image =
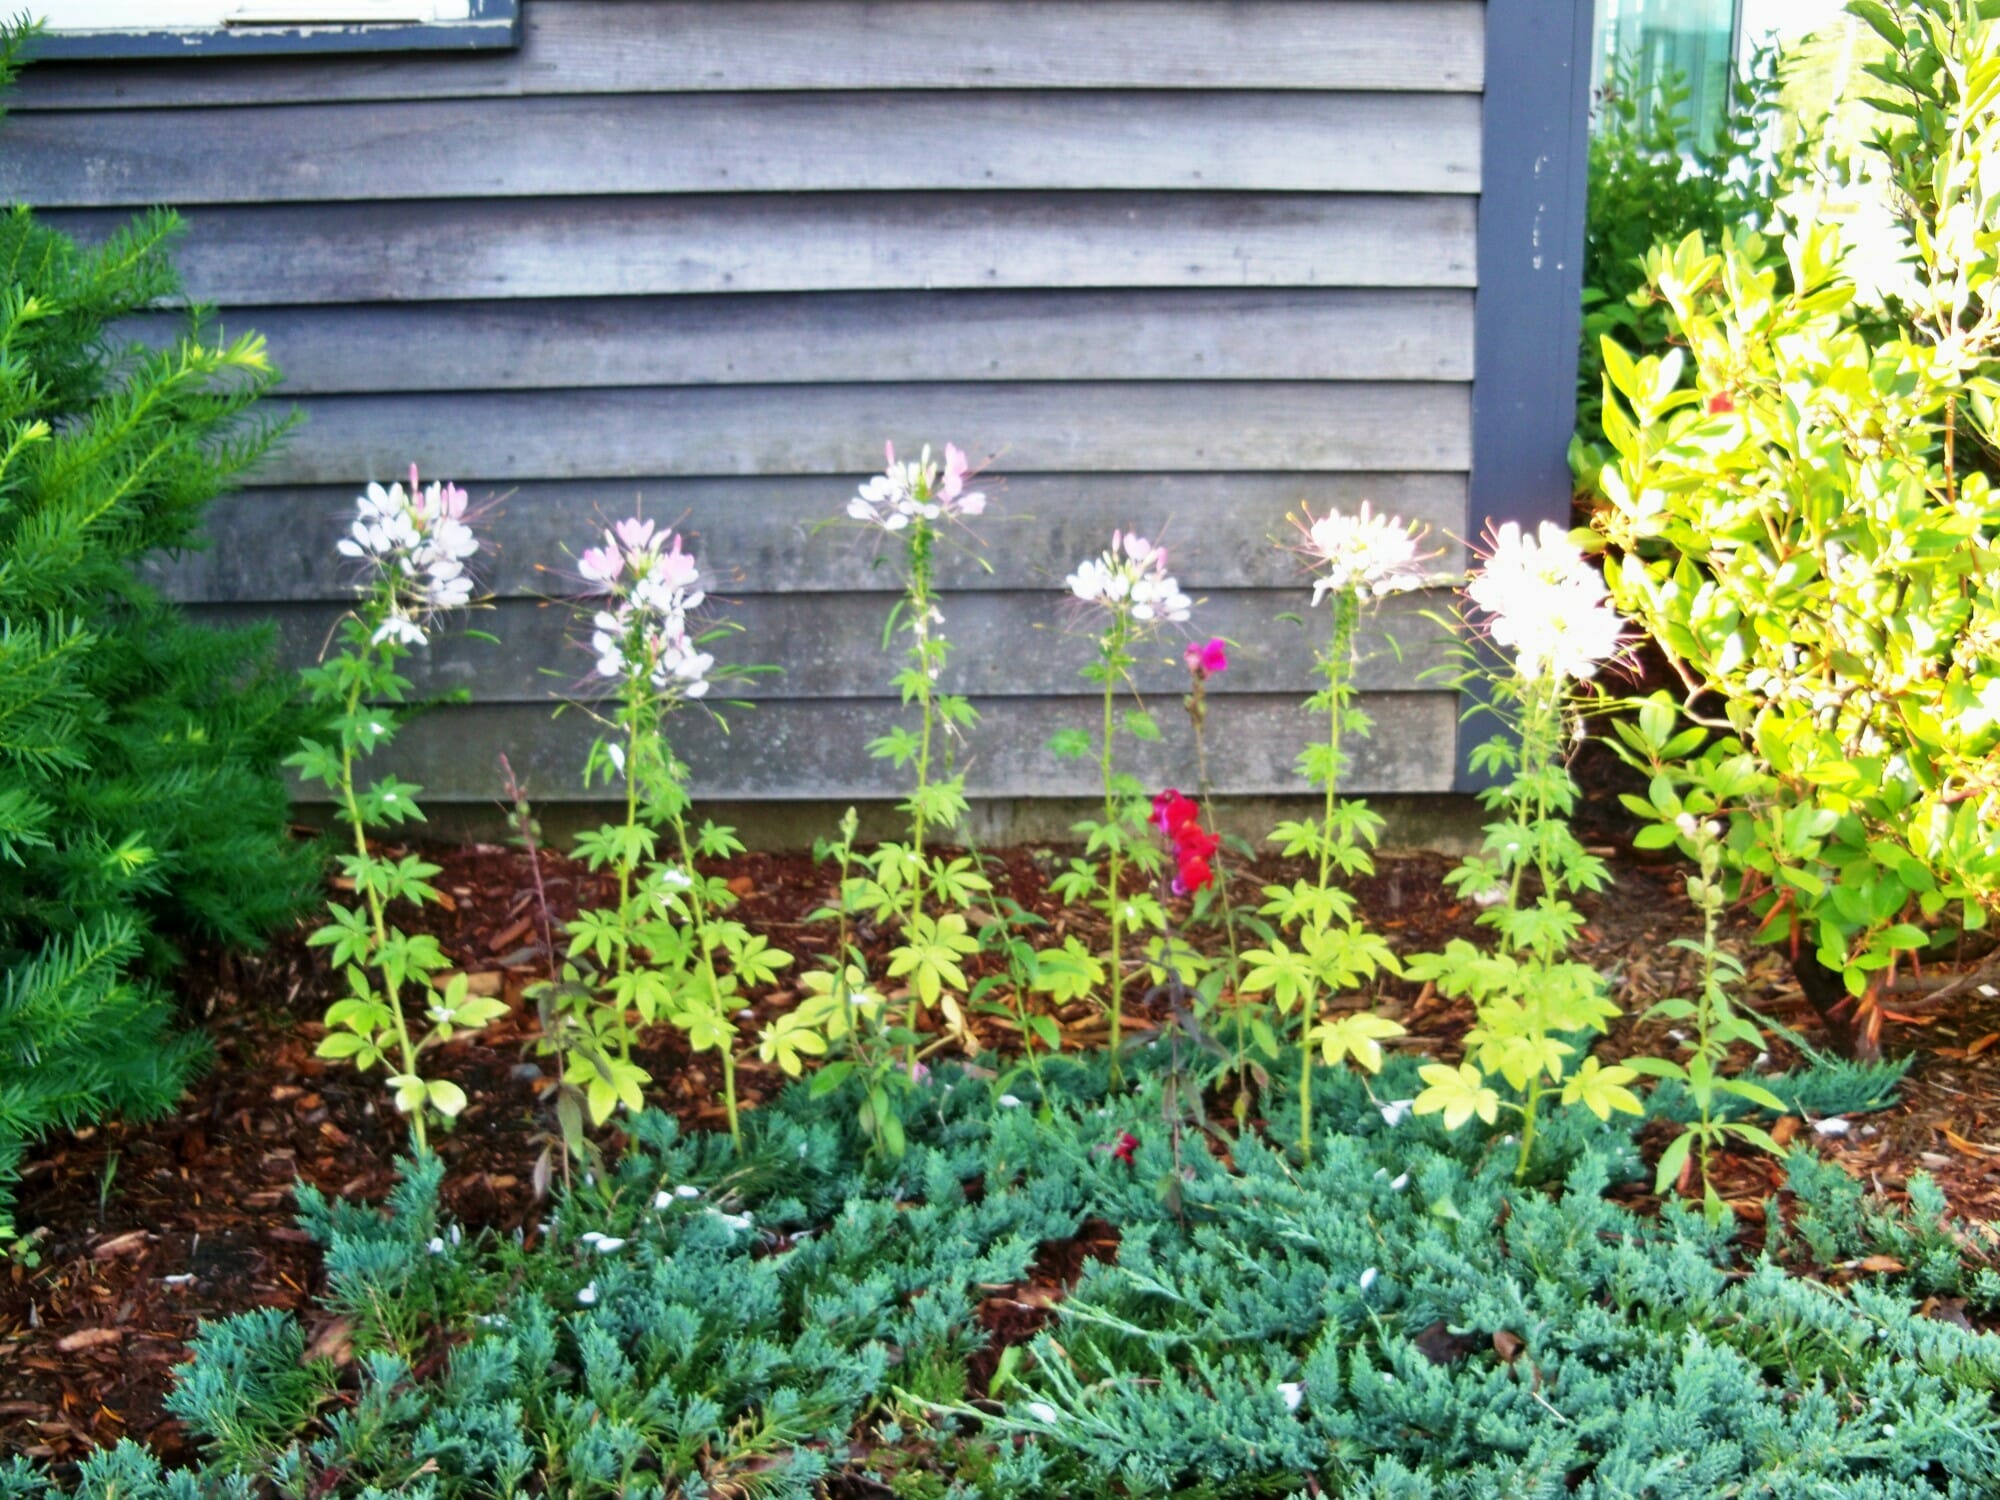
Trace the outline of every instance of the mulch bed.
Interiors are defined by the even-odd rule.
[[[0,1264],[0,1450],[60,1461],[129,1435],[174,1460],[192,1458],[184,1433],[160,1408],[172,1369],[199,1320],[265,1305],[307,1317],[320,1274],[318,1250],[293,1223],[292,1185],[301,1179],[349,1200],[376,1200],[389,1186],[406,1134],[377,1077],[312,1056],[333,980],[301,928],[254,957],[200,955],[181,979],[188,1007],[213,1038],[216,1062],[167,1119],[111,1124],[48,1144],[26,1164],[16,1213],[39,1262]],[[450,900],[423,917],[463,968],[511,1005],[491,1031],[433,1054],[430,1066],[459,1080],[472,1100],[457,1128],[440,1137],[448,1212],[470,1225],[535,1232],[534,1164],[549,1141],[534,1011],[521,990],[545,972],[526,854],[504,846],[478,845],[426,852],[445,867],[435,882]],[[1918,1054],[1899,1103],[1820,1147],[1893,1202],[1914,1170],[1932,1172],[1961,1216],[2000,1219],[2000,999],[1970,995],[1920,1027],[1892,1028],[1889,1048]],[[1615,974],[1628,1015],[1686,986],[1692,960],[1668,943],[1692,927],[1675,865],[1632,854],[1614,799],[1615,776],[1585,775],[1589,805],[1579,827],[1616,866],[1613,891],[1586,902],[1588,959]],[[832,894],[834,874],[801,855],[747,854],[720,867],[742,900],[738,914],[808,966],[833,943],[830,928],[804,920]],[[1419,855],[1380,859],[1378,874],[1356,890],[1370,919],[1408,952],[1474,933],[1473,915],[1440,884],[1449,860]],[[1115,1255],[1115,1229],[1095,1224],[1074,1242],[1046,1247],[1034,1280],[981,1311],[990,1332],[1009,1343],[1032,1333],[1086,1258]],[[663,1036],[636,1055],[654,1076],[653,1102],[701,1128],[721,1124],[714,1065]],[[1381,1007],[1409,1028],[1412,1048],[1454,1057],[1471,1018],[1462,1005],[1391,983]],[[1061,851],[1018,847],[987,851],[998,890],[1062,927],[1082,919],[1060,910],[1046,888]],[[1751,1003],[1814,1036],[1809,1010],[1778,956],[1733,935],[1751,965]],[[1726,1161],[1720,1178],[1752,1244],[1761,1238],[1763,1203],[1782,1181],[1775,1162],[1747,1155]],[[541,868],[558,921],[604,896],[603,879],[545,852]],[[1610,1049],[1673,1054],[1659,1027],[1624,1022]],[[752,1104],[783,1080],[751,1059],[739,1069],[739,1091]],[[1062,1017],[1076,1045],[1102,1041],[1102,1024],[1076,1006]],[[791,999],[783,988],[760,998],[745,1034]],[[981,1019],[982,1041],[1005,1050],[1012,1042],[1001,1021]],[[1289,874],[1278,860],[1243,878],[1250,897],[1257,877]]]

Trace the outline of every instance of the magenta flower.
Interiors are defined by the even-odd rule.
[[[1184,660],[1190,671],[1204,678],[1217,675],[1227,670],[1229,665],[1225,640],[1216,636],[1204,642],[1190,642],[1184,652]]]

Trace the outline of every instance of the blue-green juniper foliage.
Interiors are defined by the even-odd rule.
[[[1355,1075],[1315,1073],[1320,1140],[1305,1169],[1254,1135],[1233,1142],[1233,1166],[1184,1135],[1177,1214],[1160,1192],[1176,1161],[1159,1112],[1163,1048],[1139,1056],[1133,1093],[1107,1096],[1102,1064],[1046,1063],[1049,1097],[997,1109],[978,1080],[947,1068],[905,1098],[905,1155],[871,1154],[851,1115],[813,1104],[803,1084],[747,1118],[743,1153],[648,1112],[625,1159],[560,1203],[534,1246],[455,1233],[438,1218],[436,1160],[414,1165],[385,1214],[302,1192],[303,1223],[327,1246],[328,1310],[348,1320],[357,1357],[345,1370],[306,1360],[307,1334],[291,1317],[260,1310],[206,1328],[172,1401],[211,1465],[171,1476],[131,1445],[90,1460],[76,1490],[102,1500],[167,1496],[818,1495],[838,1472],[873,1482],[836,1493],[982,1497],[1344,1494],[1394,1500],[1542,1496],[1859,1500],[1992,1494],[2000,1476],[2000,1338],[1917,1312],[1916,1296],[1949,1293],[1977,1317],[2000,1306],[2000,1277],[1960,1252],[1936,1190],[1915,1179],[1907,1214],[1872,1206],[1839,1168],[1795,1155],[1784,1216],[1771,1204],[1772,1258],[1745,1258],[1734,1231],[1674,1202],[1646,1218],[1607,1193],[1644,1175],[1627,1128],[1555,1116],[1538,1155],[1554,1176],[1520,1189],[1506,1141],[1382,1110]],[[1029,1344],[983,1358],[982,1300],[1016,1298],[1047,1243],[1077,1236],[1091,1220],[1117,1229],[1116,1263],[1091,1263]],[[1910,1272],[1828,1285],[1786,1267],[1850,1265],[1866,1254],[1894,1255]],[[46,1481],[21,1459],[0,1472],[0,1498],[42,1495]],[[1291,1139],[1297,1101],[1273,1099],[1270,1140]],[[1129,1164],[1111,1148],[1127,1130],[1141,1141]],[[1396,1060],[1381,1081],[1408,1091],[1408,1065]]]

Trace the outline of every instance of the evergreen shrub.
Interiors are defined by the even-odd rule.
[[[119,320],[179,295],[168,247],[179,229],[171,214],[150,213],[87,251],[18,206],[0,214],[0,1182],[36,1136],[117,1112],[164,1110],[202,1053],[196,1037],[174,1033],[161,978],[183,939],[253,944],[292,911],[313,870],[311,855],[287,841],[287,799],[277,766],[296,731],[290,683],[275,670],[270,634],[196,628],[139,578],[141,561],[195,544],[204,507],[264,453],[285,424],[258,414],[255,403],[276,379],[256,336],[213,345],[194,327],[165,349],[145,350],[120,337]],[[25,35],[0,28],[0,86],[10,75]]]

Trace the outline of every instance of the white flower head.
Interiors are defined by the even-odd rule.
[[[884,471],[866,480],[845,508],[847,516],[894,534],[906,529],[915,520],[933,521],[982,515],[987,501],[983,492],[967,490],[966,482],[971,472],[966,454],[954,444],[946,443],[942,468],[934,459],[927,444],[917,460],[898,462],[893,443],[886,443]]]
[[[1513,650],[1517,671],[1525,681],[1589,680],[1623,645],[1623,621],[1612,606],[1601,576],[1560,525],[1546,520],[1535,534],[1524,534],[1517,523],[1507,522],[1494,533],[1488,557],[1466,586],[1465,595],[1487,616],[1486,628],[1494,643]]]
[[[360,587],[365,594],[379,593],[388,600],[389,611],[372,636],[373,643],[393,642],[412,647],[424,644],[427,623],[438,614],[468,605],[473,585],[465,565],[481,548],[470,524],[467,493],[455,485],[436,482],[421,486],[416,466],[412,465],[407,490],[401,482],[386,487],[371,482],[356,502],[355,515],[347,534],[335,544],[340,554],[368,565]]]
[[[1425,532],[1421,525],[1374,513],[1365,500],[1355,515],[1332,513],[1315,518],[1309,512],[1297,523],[1304,539],[1300,549],[1310,561],[1315,573],[1312,602],[1316,607],[1328,593],[1354,593],[1364,600],[1419,588],[1428,580],[1424,565],[1430,555],[1418,552]]]
[[[678,534],[637,516],[619,521],[604,532],[603,545],[588,549],[577,559],[581,575],[609,600],[591,613],[589,643],[598,677],[650,685],[671,700],[702,698],[707,693],[714,657],[698,648],[689,630],[689,618],[705,601],[698,568]]]
[[[1071,595],[1085,604],[1103,607],[1148,628],[1163,623],[1183,623],[1189,619],[1193,604],[1169,572],[1166,549],[1137,534],[1114,531],[1110,548],[1095,558],[1084,560],[1065,581]]]

